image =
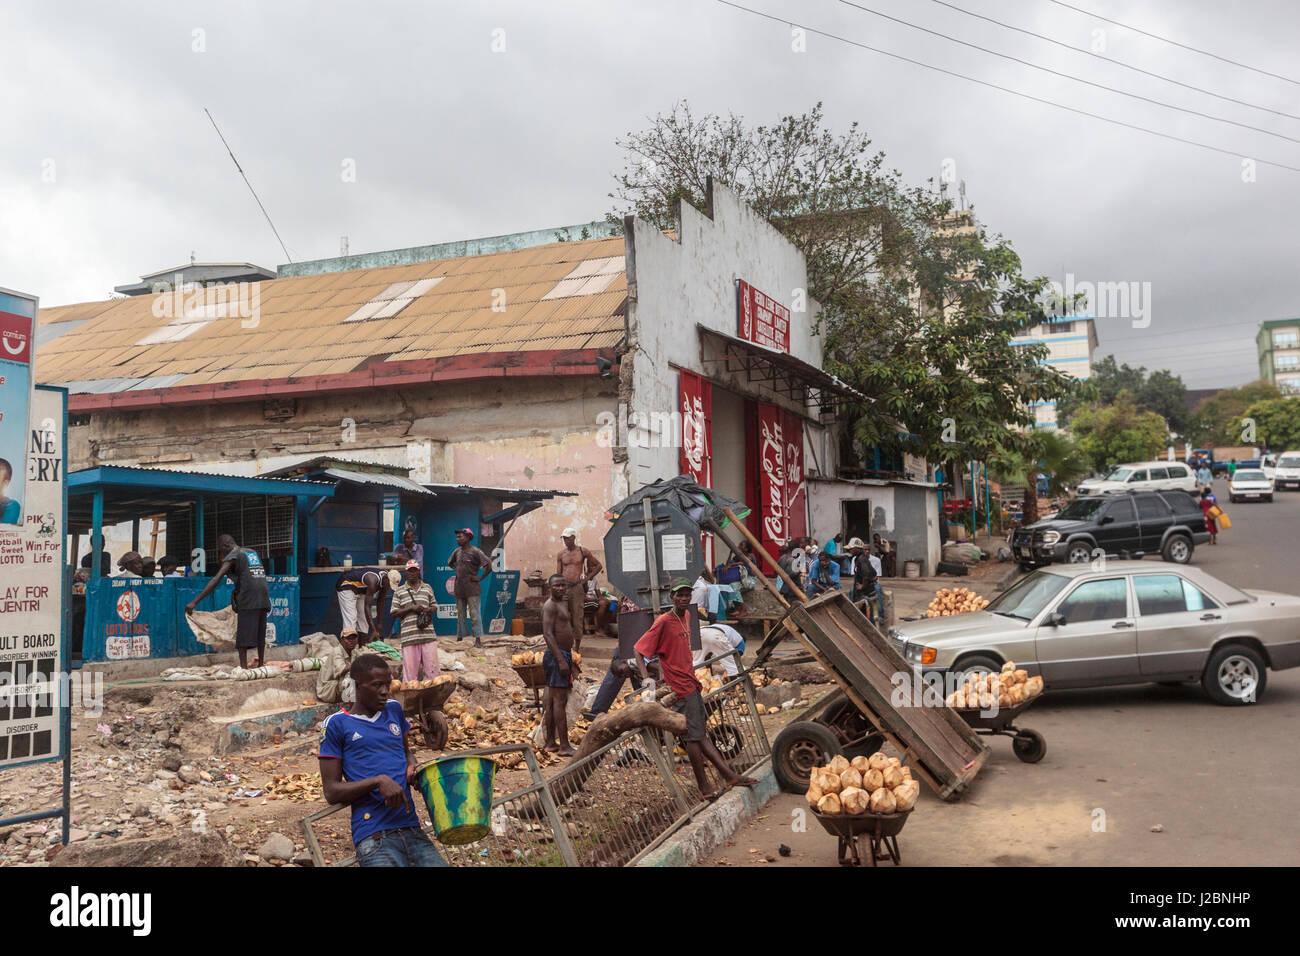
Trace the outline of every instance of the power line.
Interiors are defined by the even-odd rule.
[[[1145,96],[1033,63],[1015,56],[997,51],[902,19],[861,5],[850,0],[838,0],[843,4],[909,28],[1052,75],[1168,109],[1253,131],[1300,144],[1300,139],[1249,124]]]
[[[939,5],[973,18],[979,19],[1016,32],[1030,36],[1069,50],[1094,57],[1140,74],[1158,79],[1211,97],[1291,119],[1300,120],[1300,115],[1274,109],[1214,92],[1119,60],[1082,47],[1077,47],[1056,39],[955,5],[941,0],[931,0]]]
[[[1121,22],[1058,0],[1047,0],[1052,3],[1075,12],[1101,20],[1131,31],[1169,44],[1196,53],[1270,77],[1300,86],[1300,81],[1278,74],[1263,70],[1193,46],[1187,45],[1163,36]]]
[[[205,108],[205,112],[208,116],[241,176],[244,180],[280,244],[288,261],[292,263],[293,261],[270,216],[256,193],[221,132],[210,112]]]
[[[809,26],[797,23],[785,18],[747,7],[729,0],[715,0],[719,3],[778,23],[799,27],[816,35],[841,42],[933,71],[971,82],[1019,97],[1114,125],[1240,159],[1244,158],[1240,152],[1222,148],[1151,129],[1052,101],[905,56],[878,48]],[[1253,159],[1257,164],[1300,173],[1300,166],[1262,159]]]

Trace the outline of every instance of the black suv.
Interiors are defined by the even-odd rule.
[[[1097,548],[1110,555],[1138,558],[1157,552],[1167,561],[1186,564],[1190,562],[1194,546],[1210,540],[1204,516],[1196,499],[1184,490],[1134,492],[1102,496],[1076,498],[1052,519],[1016,529],[1012,537],[1013,556],[1023,569],[1055,562],[1081,563],[1090,560]]]

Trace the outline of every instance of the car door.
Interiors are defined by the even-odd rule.
[[[1224,609],[1211,598],[1181,575],[1172,571],[1148,574],[1133,574],[1132,579],[1137,612],[1137,638],[1139,671],[1145,679],[1192,679],[1200,676],[1210,648],[1228,626]]]
[[[1131,495],[1122,495],[1108,502],[1098,516],[1094,532],[1094,536],[1099,547],[1107,554],[1118,554],[1122,552],[1139,550],[1140,530]]]
[[[1149,473],[1147,469],[1136,469],[1129,477],[1126,482],[1126,491],[1144,490],[1148,487],[1149,477]]]
[[[1135,621],[1131,613],[1128,578],[1125,574],[1080,582],[1063,596],[1044,617],[1036,629],[1035,644],[1038,663],[1047,687],[1088,686],[1129,682],[1139,678]],[[1051,624],[1058,614],[1065,619],[1059,623]]]
[[[1169,506],[1159,495],[1153,494],[1135,495],[1134,500],[1137,510],[1140,538],[1139,550],[1148,553],[1159,553],[1164,534],[1172,525],[1174,520],[1173,513]]]
[[[1164,490],[1169,484],[1169,472],[1167,468],[1161,467],[1150,469],[1146,486],[1149,490]]]

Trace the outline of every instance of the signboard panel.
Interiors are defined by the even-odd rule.
[[[738,316],[738,333],[740,338],[788,354],[790,346],[790,321],[791,313],[789,309],[743,280],[737,280]]]
[[[772,554],[776,554],[785,540],[807,534],[807,498],[803,464],[803,423],[798,417],[775,405],[760,403],[758,407],[760,540]]]
[[[29,430],[30,398],[34,379],[33,352],[36,306],[34,299],[0,290],[0,528],[23,525],[23,494],[27,479],[24,462]]]
[[[6,385],[0,389],[0,409],[6,422],[22,420],[25,428],[30,410],[32,424],[22,444],[2,454],[25,479],[20,524],[0,523],[0,564],[5,572],[0,577],[0,768],[60,758],[66,742],[60,738],[60,712],[67,689],[60,678],[65,668],[63,621],[65,577],[64,534],[65,392],[41,388],[19,395],[6,369]],[[0,344],[7,355],[17,355],[0,330]]]

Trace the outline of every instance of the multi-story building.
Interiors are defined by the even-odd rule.
[[[1092,315],[1066,315],[1058,317],[1049,317],[1045,322],[1033,327],[1023,336],[1013,339],[1013,344],[1022,345],[1042,343],[1048,346],[1049,354],[1041,363],[1053,366],[1063,373],[1079,380],[1087,380],[1091,374],[1091,364],[1099,343]],[[1032,401],[1036,428],[1054,428],[1058,427],[1055,401]]]
[[[1275,385],[1284,392],[1300,392],[1300,318],[1262,321],[1256,338],[1259,364],[1260,379]]]

